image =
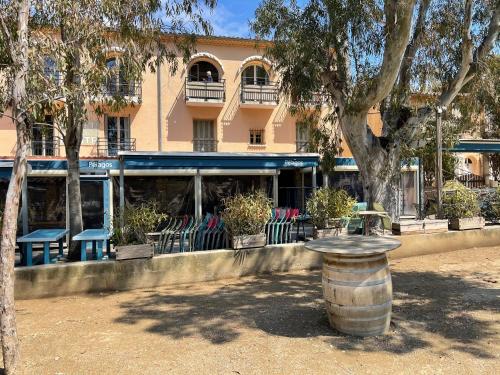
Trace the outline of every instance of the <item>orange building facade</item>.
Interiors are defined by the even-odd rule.
[[[322,176],[319,165],[320,155],[309,153],[309,132],[297,126],[296,121],[289,111],[289,101],[278,92],[277,74],[264,56],[264,46],[255,40],[220,37],[208,37],[198,39],[196,51],[186,65],[179,56],[179,67],[174,75],[166,64],[154,73],[147,71],[140,83],[117,80],[106,83],[102,90],[105,95],[124,95],[130,104],[118,112],[97,116],[90,107],[88,120],[84,127],[81,151],[82,193],[89,202],[88,206],[100,206],[94,216],[100,216],[103,210],[111,221],[113,208],[139,201],[145,197],[159,199],[167,211],[174,215],[187,213],[198,216],[219,209],[220,198],[230,193],[258,188],[266,190],[277,206],[294,206],[304,209],[306,196],[323,183],[347,189],[362,201],[362,188],[357,179],[357,170],[347,146],[339,157],[338,176]],[[28,210],[26,221],[52,222],[65,220],[64,189],[58,187],[56,196],[48,197],[55,192],[51,184],[64,185],[65,171],[63,146],[56,132],[33,130],[27,191],[33,201],[56,201],[52,207],[46,204]],[[4,160],[0,165],[0,180],[3,165],[4,186],[8,175],[9,160],[15,153],[15,130],[8,117],[0,118],[0,155]],[[408,176],[410,190],[409,209],[416,199],[416,172]],[[369,124],[377,134],[382,127],[379,113],[375,110],[369,116]],[[44,218],[43,209],[61,212],[57,218]],[[98,181],[83,188],[83,181]],[[111,54],[108,65],[117,64]],[[45,191],[35,198],[37,187]],[[100,204],[95,194],[105,196]]]

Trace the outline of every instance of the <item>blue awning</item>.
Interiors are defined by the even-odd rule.
[[[119,156],[123,160],[125,169],[130,170],[174,169],[286,169],[316,167],[319,165],[319,154],[310,153],[306,154],[253,153],[195,152],[120,152]]]
[[[448,151],[455,152],[460,152],[483,153],[500,153],[500,139],[496,139],[488,140],[482,139],[475,140],[460,140],[458,144]]]

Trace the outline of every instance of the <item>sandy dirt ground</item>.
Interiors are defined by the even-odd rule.
[[[300,272],[254,277],[195,285],[27,301],[19,301],[17,305],[23,374],[351,374],[500,374],[500,248],[484,248],[393,261],[391,265],[394,289],[393,319],[390,332],[387,336],[363,339],[348,337],[329,328],[323,304],[319,272]]]

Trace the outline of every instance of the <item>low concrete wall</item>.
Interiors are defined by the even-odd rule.
[[[153,258],[122,261],[83,262],[18,268],[16,272],[15,293],[17,299],[26,299],[111,290],[121,290],[211,281],[265,273],[318,268],[322,260],[321,255],[304,249],[303,244],[276,245],[244,251],[219,250],[161,255]]]
[[[500,246],[500,228],[497,226],[493,227],[487,227],[481,230],[453,231],[442,233],[401,236],[396,236],[402,243],[401,247],[389,253],[389,259],[399,259],[413,256],[426,255],[472,248],[489,247]]]
[[[272,272],[284,272],[293,270],[316,269],[321,266],[322,259],[320,254],[304,249],[303,244],[278,245],[238,252],[231,250],[221,250],[162,255],[154,258],[122,261],[83,262],[21,268],[16,269],[15,295],[17,299],[25,299],[58,296],[80,293],[121,290],[211,281]],[[500,246],[500,228],[424,235],[399,236],[403,245],[389,254],[391,259],[445,252],[476,247]]]

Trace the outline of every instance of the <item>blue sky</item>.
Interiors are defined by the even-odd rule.
[[[262,0],[218,0],[216,8],[207,17],[211,22],[214,35],[223,36],[250,37],[251,35],[249,28],[249,21],[254,18],[254,13],[261,1]]]

